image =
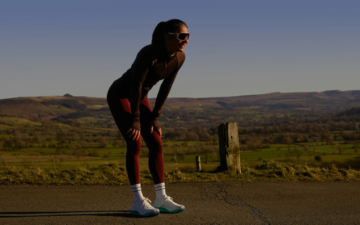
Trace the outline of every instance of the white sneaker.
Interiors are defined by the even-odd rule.
[[[169,196],[166,197],[161,199],[155,199],[153,206],[154,207],[160,210],[160,212],[173,213],[175,213],[183,211],[185,208],[185,206],[175,203],[171,197]]]
[[[141,216],[150,216],[157,215],[161,212],[159,210],[150,205],[151,201],[147,198],[145,198],[140,201],[135,202],[134,200],[132,207],[130,209],[130,214]]]

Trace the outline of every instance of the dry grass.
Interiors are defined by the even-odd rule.
[[[271,161],[267,161],[259,164],[252,168],[248,167],[244,167],[241,174],[237,174],[231,171],[208,171],[198,172],[189,170],[189,168],[182,168],[185,170],[174,170],[165,173],[165,179],[167,183],[188,182],[210,182],[233,181],[323,181],[360,181],[360,171],[349,168],[347,169],[341,169],[334,165],[327,167],[312,167],[291,163],[283,163]],[[80,166],[74,169],[69,170],[56,168],[52,169],[43,169],[29,165],[8,167],[5,163],[0,163],[0,185],[100,185],[122,185],[129,184],[126,171],[122,165],[114,164],[106,164],[96,167],[91,168],[84,166]],[[148,169],[141,172],[141,182],[144,184],[153,184],[152,177]]]

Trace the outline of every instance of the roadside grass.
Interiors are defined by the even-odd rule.
[[[3,159],[5,163],[10,166],[20,166],[22,161],[29,161],[42,168],[53,168],[53,158],[62,159],[62,164],[68,168],[73,168],[78,165],[85,164],[91,166],[97,166],[108,161],[114,162],[125,161],[126,151],[126,147],[118,148],[109,147],[105,148],[93,147],[81,149],[80,153],[71,149],[63,148],[60,153],[54,148],[24,148],[19,151],[0,151],[0,160]],[[272,145],[267,149],[241,152],[241,164],[251,166],[263,160],[272,160],[281,161],[291,159],[295,161],[309,162],[310,163],[315,162],[315,156],[321,156],[321,162],[328,163],[342,163],[360,156],[360,153],[356,152],[352,149],[352,145],[345,145],[345,150],[340,154],[338,150],[334,147],[329,145],[322,145],[319,143],[312,147],[311,150],[303,151],[299,159],[294,155],[289,155],[288,146],[283,144]],[[175,159],[172,146],[176,143],[179,154],[187,148],[180,145],[185,141],[165,141],[163,149],[164,157],[164,161],[170,164],[175,163]],[[195,163],[195,159],[196,155],[177,155],[177,163]],[[140,153],[140,162],[147,163],[147,157],[148,151],[146,146],[143,146]],[[208,163],[219,162],[219,157],[217,152],[213,152],[208,155]],[[297,147],[303,149],[302,144],[290,145],[291,150]],[[206,158],[206,154],[200,154],[203,165],[205,165]],[[189,141],[187,145],[195,145],[196,141]]]
[[[270,161],[263,161],[252,167],[242,167],[242,174],[237,174],[232,171],[223,171],[215,170],[198,172],[184,169],[170,170],[165,172],[165,179],[167,183],[194,182],[211,182],[234,181],[255,181],[259,180],[264,181],[360,181],[360,171],[349,168],[343,168],[332,164],[322,167],[315,167],[289,162],[277,162],[272,160]],[[115,163],[108,163],[93,167],[89,167],[82,165],[72,169],[43,169],[39,167],[18,167],[14,166],[10,167],[4,164],[0,170],[0,185],[127,185],[129,184],[125,167],[123,165]],[[141,182],[144,184],[153,184],[152,177],[149,170],[141,170]]]
[[[182,144],[186,141],[163,141],[163,148],[166,176],[167,182],[201,182],[214,181],[253,180],[288,181],[317,180],[321,181],[352,180],[359,180],[360,160],[360,154],[353,148],[353,144],[347,144],[339,142],[334,145],[326,145],[320,142],[304,143],[296,143],[289,146],[285,144],[274,144],[267,148],[259,150],[241,151],[241,158],[242,174],[235,174],[231,172],[218,171],[219,157],[217,152],[213,152],[208,155],[207,164],[205,153],[201,154],[202,172],[196,172],[195,155],[177,155],[177,165],[174,158],[173,145],[177,145],[177,149],[179,153],[188,149]],[[54,185],[85,185],[102,184],[107,185],[128,184],[125,166],[126,147],[118,148],[107,147],[103,149],[96,145],[88,145],[92,147],[76,149],[64,148],[59,152],[54,148],[25,148],[16,151],[10,150],[0,152],[0,184],[15,185],[19,184]],[[147,146],[143,145],[139,158],[141,174],[144,183],[153,183],[148,169]],[[301,149],[302,153],[299,158],[288,153],[296,148]],[[199,141],[187,141],[188,146],[194,145]],[[315,156],[321,156],[320,162],[315,162]],[[343,146],[341,152],[337,149],[339,145]],[[115,175],[108,176],[109,171]],[[76,151],[82,150],[81,155]],[[126,176],[120,175],[124,172]]]

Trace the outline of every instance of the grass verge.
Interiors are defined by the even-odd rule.
[[[333,164],[326,167],[313,167],[287,162],[264,161],[253,167],[243,167],[241,175],[231,171],[206,171],[200,172],[175,170],[165,173],[165,177],[166,183],[189,182],[210,182],[233,181],[360,181],[360,171],[349,168],[348,169],[340,168]],[[0,169],[0,185],[125,185],[129,184],[125,168],[121,165],[111,163],[89,168],[85,167],[80,167],[73,169],[44,169],[37,167],[7,167],[5,166]],[[153,184],[152,177],[149,170],[141,171],[141,182],[144,184]]]

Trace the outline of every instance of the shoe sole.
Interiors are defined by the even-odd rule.
[[[130,214],[144,217],[155,216],[159,214],[158,212],[153,212],[147,213],[143,215],[139,213],[139,212],[134,210],[130,210]]]
[[[182,210],[182,208],[171,211],[167,210],[166,208],[158,207],[153,207],[160,210],[160,212],[169,213],[177,213],[182,211],[185,210],[185,206]]]

